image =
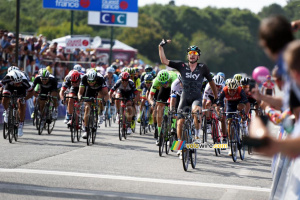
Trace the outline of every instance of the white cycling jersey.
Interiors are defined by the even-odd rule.
[[[181,96],[183,89],[182,83],[181,85],[180,82],[178,78],[172,83],[171,88],[171,97],[176,98],[176,94],[177,95]]]
[[[210,84],[207,84],[204,91],[203,98],[203,99],[210,100],[209,96],[215,97],[214,96],[214,95],[212,90],[210,86]],[[218,98],[219,96],[220,95],[222,91],[225,86],[225,84],[223,84],[222,87],[218,88],[220,89],[217,88]]]

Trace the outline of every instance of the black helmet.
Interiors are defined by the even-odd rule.
[[[249,85],[250,78],[244,77],[246,78],[242,78],[240,82],[242,86],[247,85]]]
[[[191,51],[195,51],[198,52],[199,55],[201,55],[201,50],[197,47],[199,46],[192,45],[194,46],[190,46],[187,50],[187,52]]]

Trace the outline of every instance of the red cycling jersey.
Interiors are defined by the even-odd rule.
[[[236,92],[235,95],[232,96],[228,94],[228,86],[225,86],[223,90],[225,94],[226,99],[229,101],[233,101],[240,100],[242,98],[241,95],[242,88],[240,86],[238,87]]]

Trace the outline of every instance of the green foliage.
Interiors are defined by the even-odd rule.
[[[273,14],[280,14],[285,16],[290,20],[300,19],[300,0],[287,0],[288,4],[284,8],[277,4],[273,4],[265,7],[257,14],[245,9],[245,10],[225,8],[220,9],[209,7],[201,9],[195,7],[179,6],[171,4],[167,5],[155,4],[145,6],[139,8],[139,24],[138,28],[130,28],[114,27],[114,38],[115,38],[139,50],[138,57],[147,62],[155,63],[159,62],[158,49],[158,45],[162,38],[171,39],[171,44],[166,45],[164,49],[168,59],[186,61],[186,50],[188,46],[194,44],[199,46],[202,52],[200,61],[206,63],[212,71],[223,71],[229,76],[242,71],[250,74],[254,67],[262,65],[272,68],[273,64],[265,55],[261,48],[257,45],[257,33],[260,20]],[[48,39],[52,39],[70,34],[71,11],[67,10],[61,10],[43,9],[41,0],[21,0],[20,25],[20,33],[44,34]],[[81,11],[74,11],[74,34],[89,35],[93,37],[97,35],[103,38],[110,38],[111,32],[111,27],[101,26],[91,26],[87,25],[87,12]],[[16,24],[16,0],[0,0],[0,28],[9,30],[14,32]],[[297,33],[295,37],[300,38],[300,33]]]

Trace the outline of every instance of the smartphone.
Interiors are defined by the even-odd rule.
[[[243,139],[243,143],[246,145],[257,148],[263,147],[268,145],[269,143],[270,142],[268,138],[264,137],[265,138],[253,138],[248,136],[244,136]]]
[[[250,91],[254,88],[255,88],[256,84],[256,81],[254,79],[250,79],[249,83],[249,87]]]

